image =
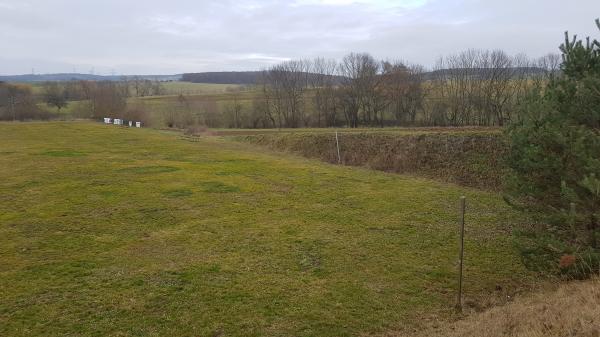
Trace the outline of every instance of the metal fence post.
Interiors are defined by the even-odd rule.
[[[341,159],[339,143],[338,133],[337,129],[335,133],[336,139],[337,154],[338,158],[338,164],[341,164]]]
[[[461,196],[460,201],[460,240],[459,244],[460,248],[459,253],[458,279],[458,290],[456,308],[462,311],[462,302],[463,280],[463,272],[464,250],[464,238],[465,220],[466,200],[466,196]]]

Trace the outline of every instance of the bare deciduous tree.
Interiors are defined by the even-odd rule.
[[[254,107],[261,106],[277,127],[322,126],[334,126],[338,121],[338,115],[344,118],[349,127],[384,125],[393,121],[398,125],[432,124],[437,125],[501,125],[514,118],[513,111],[536,81],[542,85],[558,72],[560,61],[557,56],[549,55],[533,63],[524,55],[510,56],[500,50],[470,50],[440,58],[432,72],[428,72],[420,65],[408,65],[404,62],[379,62],[367,53],[350,53],[339,62],[319,58],[309,61],[289,61],[276,65],[263,72],[259,85],[264,104],[254,103]]]
[[[348,125],[353,128],[358,127],[361,108],[363,113],[363,121],[367,124],[371,124],[372,114],[378,107],[373,105],[377,93],[375,88],[378,80],[377,78],[380,67],[379,63],[370,55],[366,53],[351,53],[344,57],[339,66],[339,73],[342,77],[342,85],[340,92],[342,98],[341,102]]]
[[[38,108],[32,94],[32,90],[30,86],[21,84],[0,83],[0,120],[13,120],[44,119],[48,115]]]
[[[335,89],[337,69],[337,63],[335,60],[320,58],[316,58],[312,64],[312,85],[315,91],[314,96],[314,104],[317,115],[316,117],[317,121],[316,125],[320,128],[323,124],[327,127],[336,125],[338,104]]]
[[[45,103],[49,106],[57,108],[60,113],[60,110],[68,105],[68,94],[66,90],[64,85],[60,84],[57,82],[46,82],[43,86],[43,95]]]
[[[225,112],[226,116],[228,120],[228,127],[233,128],[242,128],[242,111],[243,107],[240,100],[240,90],[237,88],[229,88],[228,91],[232,94],[232,99],[226,103]]]
[[[383,76],[385,85],[384,89],[390,102],[390,109],[395,119],[397,125],[410,124],[415,124],[418,111],[422,109],[425,96],[424,81],[423,75],[424,71],[423,67],[418,65],[408,66],[403,61],[397,61],[393,63],[387,62],[383,62]]]

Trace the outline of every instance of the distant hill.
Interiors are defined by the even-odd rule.
[[[110,76],[86,74],[74,73],[59,73],[55,74],[30,74],[24,75],[0,76],[0,81],[7,82],[36,82],[59,81],[78,81],[82,80],[97,81],[120,81],[124,79],[130,79],[135,77],[152,80],[167,81],[178,81],[181,79],[181,75],[142,75]]]
[[[35,82],[58,81],[88,80],[93,81],[120,81],[124,79],[130,79],[135,77],[144,79],[164,81],[180,81],[196,83],[229,84],[255,84],[259,81],[262,71],[246,71],[244,72],[213,72],[191,73],[168,75],[138,75],[116,76],[108,76],[87,74],[73,73],[45,74],[35,75],[30,74],[26,75],[4,76],[0,76],[0,82]],[[424,78],[428,80],[441,76],[449,76],[455,73],[461,73],[466,72],[471,76],[477,77],[486,75],[486,71],[491,73],[492,69],[480,68],[482,69],[445,69],[428,72],[424,74]],[[532,75],[540,75],[546,72],[544,69],[533,67],[522,67],[520,68],[511,68],[514,74],[518,73]],[[334,81],[339,83],[343,78],[337,75]]]
[[[260,71],[249,71],[245,72],[216,72],[194,73],[182,74],[182,81],[196,83],[232,84],[254,84],[258,83],[263,73]],[[340,76],[333,76],[334,83],[341,83],[342,77]],[[310,73],[303,73],[309,78],[317,75]]]
[[[182,81],[196,83],[203,83],[226,84],[253,84],[257,83],[260,77],[262,72],[258,71],[249,71],[245,72],[215,72],[193,73],[187,73],[182,75]]]
[[[260,78],[262,72],[256,71],[249,71],[247,72],[216,72],[194,73],[189,73],[183,74],[181,80],[186,82],[199,83],[234,84],[256,84]],[[466,72],[469,76],[476,77],[483,77],[487,76],[489,72],[496,71],[492,69],[481,68],[479,69],[444,69],[427,72],[423,75],[426,80],[430,80],[441,76],[449,76],[453,74]],[[545,73],[545,70],[537,67],[519,67],[517,68],[511,68],[514,77],[518,74],[535,75],[541,75]],[[335,76],[335,82],[340,83],[344,78],[340,76]]]
[[[212,72],[166,75],[134,75],[120,76],[98,75],[75,73],[37,74],[32,74],[0,76],[0,82],[12,82],[29,83],[55,81],[78,81],[82,80],[95,81],[120,81],[126,79],[131,79],[135,77],[144,79],[164,81],[181,81],[197,83],[230,84],[256,84],[261,73],[258,71],[249,71],[247,72]]]

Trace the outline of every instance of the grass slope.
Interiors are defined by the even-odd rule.
[[[451,317],[455,283],[457,199],[464,193],[469,199],[468,229],[466,247],[466,300],[481,305],[490,298],[501,297],[532,280],[514,253],[507,227],[519,218],[494,194],[429,181],[361,169],[336,166],[281,154],[259,152],[249,146],[217,138],[204,138],[199,142],[187,142],[174,134],[145,129],[126,129],[89,123],[0,123],[0,336],[346,336],[383,332],[405,326],[417,326],[421,316]]]
[[[560,285],[559,289],[542,291],[519,298],[507,305],[493,308],[485,312],[451,324],[442,324],[436,328],[429,329],[418,333],[401,334],[390,333],[385,336],[390,337],[458,337],[467,336],[490,337],[563,337],[567,336],[588,337],[595,337],[600,336],[600,280],[596,278],[588,281],[574,281]]]
[[[436,128],[412,129],[393,128],[387,131],[346,131],[337,135],[331,132],[313,132],[248,134],[247,136],[234,136],[233,139],[265,146],[277,150],[295,153],[310,158],[317,158],[330,163],[339,163],[354,166],[362,166],[382,171],[409,174],[462,185],[497,191],[501,190],[503,175],[507,172],[502,158],[505,158],[506,146],[498,129],[452,128],[435,132]],[[221,131],[216,134],[232,134]]]

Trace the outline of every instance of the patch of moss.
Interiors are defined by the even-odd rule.
[[[86,154],[81,152],[69,150],[52,150],[48,151],[45,151],[39,154],[42,155],[53,157],[80,157],[88,155]]]
[[[193,193],[191,190],[187,189],[175,189],[171,190],[162,192],[163,195],[174,198],[178,198],[187,197],[193,195]]]

